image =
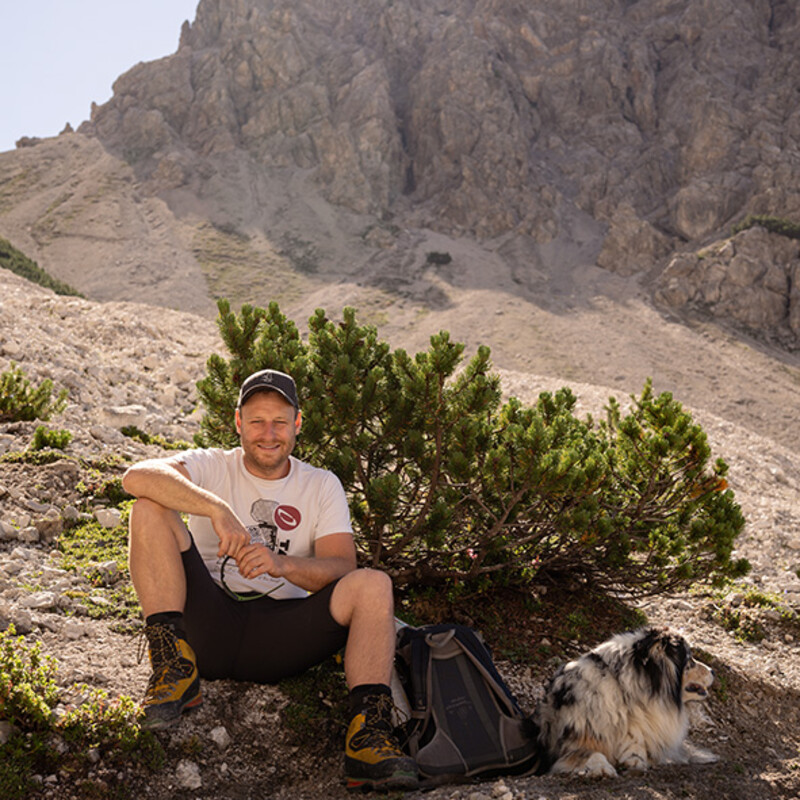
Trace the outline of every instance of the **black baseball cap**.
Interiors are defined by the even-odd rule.
[[[281,395],[298,410],[299,406],[294,378],[285,373],[277,370],[265,369],[252,374],[245,379],[240,390],[238,404],[239,409],[254,393],[262,391],[275,391]]]

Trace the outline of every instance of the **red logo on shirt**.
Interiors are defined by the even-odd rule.
[[[282,530],[289,531],[296,529],[299,525],[301,521],[301,514],[299,510],[294,507],[285,505],[279,505],[274,512],[274,518],[277,526]]]

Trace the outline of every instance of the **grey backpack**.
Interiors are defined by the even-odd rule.
[[[397,633],[396,669],[406,697],[410,718],[400,726],[398,733],[408,753],[416,759],[421,777],[433,784],[490,777],[503,774],[520,774],[534,771],[539,763],[539,752],[533,724],[529,721],[499,674],[481,637],[469,627],[458,625],[431,625],[417,628],[403,627]]]

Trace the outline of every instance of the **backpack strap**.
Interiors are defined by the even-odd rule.
[[[412,713],[422,714],[428,710],[429,687],[429,672],[431,653],[426,641],[426,637],[421,631],[417,631],[415,635],[411,635],[410,648],[410,676],[413,694]]]

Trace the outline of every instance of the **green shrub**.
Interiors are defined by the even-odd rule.
[[[743,642],[756,643],[763,641],[766,636],[766,631],[762,622],[754,615],[747,613],[747,609],[737,609],[725,603],[711,617],[726,630],[734,635],[737,641]]]
[[[751,587],[740,592],[719,599],[711,605],[710,618],[734,635],[738,641],[759,642],[769,635],[773,638],[779,630],[779,636],[787,635],[794,639],[800,631],[800,615],[787,604],[782,596],[755,587]]]
[[[191,444],[182,440],[170,441],[159,435],[153,435],[141,430],[136,426],[125,426],[121,428],[121,434],[145,444],[152,444],[157,445],[166,450],[184,450],[190,448]]]
[[[114,506],[118,506],[134,499],[133,497],[125,491],[122,485],[122,480],[120,476],[106,477],[100,475],[94,480],[90,480],[88,484],[83,482],[77,487],[88,503],[91,504],[98,500],[107,502]]]
[[[601,425],[574,417],[575,398],[568,389],[542,394],[532,407],[513,397],[502,405],[499,379],[492,372],[487,347],[462,366],[464,347],[442,332],[432,337],[429,350],[412,356],[379,340],[374,328],[357,324],[354,310],[345,308],[342,322],[334,323],[319,309],[310,319],[307,345],[273,302],[267,310],[244,306],[238,316],[221,300],[218,324],[232,357],[210,356],[207,375],[197,386],[206,410],[197,443],[230,447],[238,442],[233,420],[239,383],[253,371],[270,366],[294,374],[303,410],[303,428],[297,454],[338,474],[347,492],[362,562],[389,570],[398,585],[469,584],[472,591],[555,579],[637,596],[677,589],[702,578],[718,582],[747,573],[747,561],[732,561],[733,543],[745,522],[724,479],[728,467],[720,459],[712,464],[705,433],[668,393],[655,398],[649,381],[626,416],[612,398]]]
[[[34,388],[22,369],[13,363],[10,368],[0,375],[0,420],[29,421],[37,419],[47,421],[54,415],[60,413],[66,405],[68,390],[62,389],[53,401],[53,382],[46,378],[38,387]]]
[[[73,438],[71,432],[61,429],[49,429],[44,426],[37,426],[28,449],[35,451],[50,449],[65,450]]]
[[[755,226],[762,227],[768,231],[794,239],[800,239],[800,223],[796,223],[786,219],[765,215],[749,215],[743,220],[735,225],[732,230],[733,235]]]
[[[84,297],[79,292],[67,284],[53,278],[45,271],[39,267],[37,263],[26,256],[5,239],[0,236],[0,266],[32,282],[52,290],[57,294]]]
[[[42,656],[40,642],[27,648],[22,637],[16,637],[13,624],[6,632],[0,632],[0,718],[12,724],[12,734],[5,745],[0,746],[0,795],[4,798],[21,798],[26,796],[31,782],[31,776],[40,768],[52,768],[55,755],[47,744],[47,736],[52,724],[52,710],[58,701],[58,691],[55,681],[56,667],[54,658]]]
[[[29,449],[22,452],[16,451],[11,451],[0,456],[0,463],[17,463],[38,466],[42,466],[60,461],[66,458],[64,453],[52,449],[38,450],[33,450]]]
[[[37,642],[28,648],[23,637],[16,637],[12,625],[8,630],[0,633],[0,718],[9,721],[17,728],[36,731],[47,729],[51,723],[51,709],[57,704],[58,690],[55,680],[57,669],[55,659],[41,654],[41,643]]]

